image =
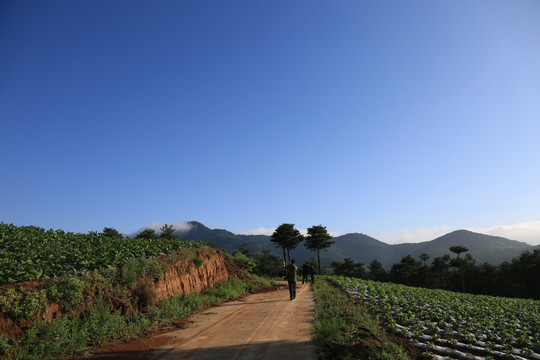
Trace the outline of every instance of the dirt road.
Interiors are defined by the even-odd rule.
[[[192,359],[265,359],[269,360],[302,359],[313,360],[317,358],[314,344],[310,340],[310,329],[313,319],[314,300],[310,284],[302,285],[298,281],[296,300],[290,300],[286,282],[279,282],[280,290],[248,295],[239,300],[225,303],[193,315],[182,322],[179,329],[169,331],[129,344],[122,344],[107,349],[93,359],[129,359],[152,360]]]

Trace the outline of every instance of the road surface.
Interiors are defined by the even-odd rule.
[[[93,356],[92,359],[136,359],[145,360],[210,359],[214,360],[227,359],[260,359],[273,360],[300,359],[313,360],[317,359],[315,346],[311,341],[311,327],[313,319],[314,302],[311,284],[297,283],[297,296],[295,300],[290,300],[286,282],[278,282],[279,290],[248,295],[238,300],[224,303],[190,316],[179,324],[179,329],[171,330],[128,344],[122,344],[105,349],[98,355]]]

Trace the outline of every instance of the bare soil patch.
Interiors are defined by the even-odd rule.
[[[279,282],[275,287],[266,289],[197,313],[177,323],[175,327],[160,332],[151,336],[128,343],[103,348],[91,359],[107,359],[111,360],[128,359],[138,359],[142,360],[157,359],[255,359],[281,360],[290,359],[317,359],[315,346],[311,341],[311,326],[313,319],[314,300],[310,284],[297,284],[297,296],[295,300],[290,301],[286,282]]]

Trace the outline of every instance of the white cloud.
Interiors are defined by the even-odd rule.
[[[531,222],[524,222],[508,225],[500,225],[488,228],[469,228],[468,230],[485,234],[504,237],[513,240],[521,241],[533,245],[540,245],[540,221],[535,221]]]
[[[155,230],[158,234],[162,231],[160,230],[165,224],[169,225],[172,225],[173,229],[180,232],[185,232],[189,231],[192,227],[192,225],[186,222],[165,223],[157,222],[156,222],[142,228],[134,234],[137,234],[144,230],[144,229],[149,228]]]
[[[513,240],[521,241],[533,245],[540,245],[540,221],[534,221],[532,222],[525,222],[508,225],[499,225],[491,227],[479,227],[467,228],[467,230],[488,235],[498,236]],[[379,234],[375,238],[389,244],[414,243],[433,240],[454,230],[458,230],[446,225],[436,226],[438,227],[423,228],[410,230],[409,229],[398,232],[391,232]]]
[[[275,230],[275,228],[269,228],[259,227],[259,228],[247,230],[238,234],[242,235],[266,235],[271,236]]]
[[[399,232],[393,232],[378,234],[375,238],[386,243],[390,244],[411,243],[415,243],[433,240],[452,231],[453,229],[446,225],[442,225],[440,226],[427,228],[423,228],[412,230],[407,229]]]

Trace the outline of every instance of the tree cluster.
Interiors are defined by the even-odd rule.
[[[400,262],[395,264],[388,270],[384,269],[379,261],[373,259],[366,272],[362,263],[356,263],[346,258],[344,263],[332,263],[335,274],[341,273],[345,275],[352,272],[364,275],[356,277],[378,281],[389,281],[406,285],[434,288],[496,296],[540,299],[540,283],[538,279],[540,272],[540,249],[523,252],[520,256],[496,266],[487,263],[477,264],[473,256],[469,254],[461,255],[469,250],[462,246],[456,246],[449,249],[455,256],[447,254],[435,258],[428,264],[429,254],[421,254],[418,260],[409,255],[402,258]]]
[[[271,237],[271,241],[283,250],[283,261],[287,260],[289,263],[291,259],[290,251],[296,248],[298,244],[305,240],[304,244],[306,248],[317,252],[318,273],[321,274],[320,257],[320,250],[326,249],[336,242],[331,240],[332,236],[328,234],[326,227],[318,224],[307,229],[308,236],[304,237],[291,223],[283,223],[275,230]]]
[[[158,235],[155,230],[150,228],[146,228],[137,235],[136,238],[149,239],[155,239],[160,238],[169,239],[173,239],[177,236],[173,235],[175,230],[172,225],[164,224],[160,229],[160,234]]]

